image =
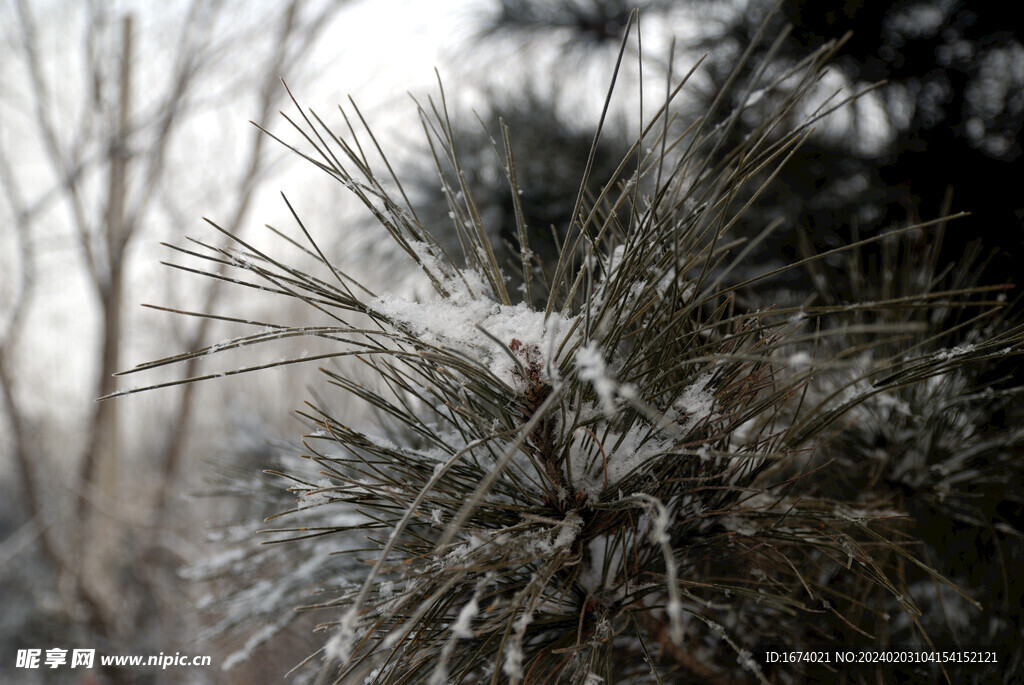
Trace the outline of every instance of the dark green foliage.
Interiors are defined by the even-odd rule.
[[[764,256],[771,259],[782,249],[792,258],[799,254],[799,232],[807,233],[818,250],[850,242],[852,228],[866,234],[899,223],[952,211],[970,211],[971,216],[950,229],[941,261],[955,261],[967,244],[978,242],[996,257],[985,273],[986,282],[1020,281],[1017,263],[1024,252],[1024,213],[1016,183],[1024,174],[1020,142],[1024,118],[1024,46],[1020,38],[1018,14],[1011,5],[967,1],[907,0],[892,3],[795,0],[751,0],[742,4],[715,0],[565,2],[552,11],[546,2],[497,0],[483,35],[517,35],[536,44],[551,43],[579,52],[599,44],[614,44],[615,33],[592,30],[596,26],[615,27],[634,5],[639,6],[646,21],[692,22],[700,26],[696,40],[680,43],[679,50],[710,54],[704,73],[709,82],[702,90],[708,102],[728,86],[739,54],[752,43],[757,57],[769,56],[774,68],[787,68],[829,41],[847,37],[830,68],[830,83],[840,82],[853,91],[881,83],[875,94],[843,112],[847,122],[827,124],[794,158],[751,214],[756,227],[762,216],[785,216],[786,224]],[[738,76],[741,87],[759,62],[754,60]],[[763,111],[735,131],[741,137],[746,126],[764,116]],[[762,23],[767,19],[771,24],[764,41]]]

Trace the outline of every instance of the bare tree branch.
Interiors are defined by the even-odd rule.
[[[325,26],[327,15],[335,9],[334,5],[328,6],[318,15],[304,25],[296,23],[297,17],[301,14],[302,0],[293,0],[284,12],[276,51],[267,67],[261,90],[260,105],[257,121],[266,121],[276,107],[283,91],[278,80],[286,64],[293,63],[295,58],[289,54],[293,41],[301,41],[306,44],[311,43],[317,32]],[[158,462],[161,466],[164,486],[160,490],[158,504],[154,511],[155,516],[160,516],[166,507],[170,489],[175,482],[182,458],[194,406],[194,384],[186,384],[182,389],[176,413],[169,425],[168,437]],[[251,205],[252,198],[264,170],[261,162],[266,136],[256,130],[253,135],[245,174],[240,178],[236,188],[237,201],[229,225],[229,232],[236,233],[240,230]],[[208,333],[212,319],[201,317],[186,344],[186,349],[200,349]],[[212,311],[220,295],[219,281],[213,280],[208,288],[202,311]],[[184,372],[189,377],[196,374],[200,358],[194,357],[186,361]],[[225,268],[221,264],[218,273]]]
[[[16,293],[0,332],[0,391],[9,425],[9,441],[30,518],[41,521],[40,538],[44,555],[56,568],[62,566],[61,558],[46,522],[47,516],[43,506],[39,487],[28,452],[25,430],[25,420],[20,406],[15,397],[14,379],[10,367],[10,356],[15,350],[23,328],[22,324],[34,291],[35,279],[35,263],[29,232],[30,221],[27,208],[17,183],[16,177],[5,154],[0,150],[0,184],[13,214],[13,226],[17,247],[19,266],[19,275]]]
[[[166,153],[173,139],[173,133],[189,100],[193,84],[206,57],[206,44],[196,37],[208,32],[213,23],[208,12],[201,12],[202,6],[210,4],[203,0],[194,0],[191,4],[181,32],[181,44],[187,47],[179,52],[172,86],[160,108],[161,113],[156,126],[156,147],[147,151],[145,179],[138,197],[128,211],[125,221],[127,234],[126,239],[134,232],[140,218],[145,212],[154,190],[160,183],[166,172]],[[213,3],[213,10],[220,9],[222,2]]]
[[[34,116],[50,165],[63,186],[70,205],[74,227],[93,282],[98,285],[107,276],[99,271],[91,242],[90,225],[82,199],[79,183],[80,176],[61,152],[61,146],[50,113],[52,106],[50,102],[38,54],[38,38],[34,20],[25,0],[16,0],[15,5],[22,37],[22,49],[28,70],[33,99]]]

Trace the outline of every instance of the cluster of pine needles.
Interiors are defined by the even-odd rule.
[[[530,250],[531,230],[517,209],[521,186],[507,128],[493,133],[494,152],[516,209],[516,263],[500,264],[467,183],[443,92],[418,108],[450,209],[451,227],[425,226],[355,104],[342,112],[340,133],[302,107],[290,122],[300,139],[284,143],[358,197],[430,285],[426,296],[375,292],[334,266],[294,211],[301,239],[284,238],[321,268],[296,268],[235,236],[229,249],[202,242],[181,251],[210,265],[193,270],[306,304],[315,325],[292,326],[221,315],[216,318],[255,330],[229,342],[145,365],[138,370],[289,338],[314,337],[328,344],[329,353],[231,369],[228,374],[319,359],[325,388],[300,411],[310,426],[301,455],[272,470],[289,481],[292,505],[277,514],[264,552],[229,554],[221,570],[252,581],[222,599],[228,618],[214,630],[250,631],[252,648],[292,622],[296,606],[318,617],[324,645],[295,669],[310,681],[342,683],[558,683],[791,682],[829,675],[811,664],[765,664],[765,649],[1012,644],[1021,627],[1013,606],[1021,531],[1008,511],[1020,511],[1022,426],[1012,374],[1024,337],[1004,288],[978,285],[979,258],[951,266],[936,263],[937,245],[949,218],[874,234],[836,251],[806,255],[784,268],[809,273],[807,292],[775,297],[776,270],[759,274],[748,256],[782,221],[752,236],[738,232],[743,215],[819,120],[844,103],[820,96],[821,75],[836,46],[830,44],[783,74],[754,70],[755,77],[711,104],[728,115],[681,122],[673,111],[692,71],[673,83],[612,178],[583,178],[573,213],[553,263]],[[981,681],[993,673],[976,666],[926,663],[875,666],[841,674],[852,681],[902,673]],[[987,551],[972,563],[946,556],[943,549],[984,539]],[[375,426],[348,424],[351,403],[364,402],[380,417]],[[364,364],[374,382],[359,381],[334,361],[347,356]],[[748,137],[731,136],[741,116],[764,120]],[[436,234],[454,230],[462,254],[450,255]]]

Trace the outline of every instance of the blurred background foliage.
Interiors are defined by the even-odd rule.
[[[1024,117],[1024,48],[1017,30],[1020,20],[1011,8],[971,2],[910,0],[884,3],[782,1],[765,38],[755,42],[755,57],[773,49],[771,70],[795,64],[829,40],[848,36],[832,66],[828,86],[855,92],[878,86],[824,124],[787,166],[748,220],[755,225],[777,216],[787,223],[772,257],[795,258],[799,252],[799,234],[807,235],[817,250],[850,241],[855,229],[864,232],[959,211],[970,211],[971,217],[950,225],[941,260],[956,261],[968,243],[980,241],[985,253],[994,253],[985,278],[994,283],[1018,276],[1024,211],[1018,190],[1022,175],[1021,128]],[[750,43],[775,2],[668,1],[639,3],[642,21],[686,24],[689,37],[677,45],[688,57],[707,51],[694,111],[701,112],[728,85],[737,96],[744,83],[725,84],[739,55]],[[525,0],[499,0],[480,30],[479,41],[506,38],[535,42],[551,41],[568,53],[594,52],[615,45],[633,3],[610,0],[560,0],[550,3]],[[733,135],[741,139],[762,117],[755,109]],[[754,58],[751,70],[762,63]]]

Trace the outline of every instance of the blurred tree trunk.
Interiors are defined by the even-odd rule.
[[[115,579],[107,570],[118,566],[121,529],[128,515],[121,511],[118,493],[119,475],[121,468],[118,404],[114,402],[98,402],[94,410],[89,439],[81,463],[79,481],[78,519],[85,533],[78,541],[86,547],[79,552],[87,571],[81,575],[81,582],[96,585],[95,593],[102,597],[108,616],[124,616],[122,594]],[[116,390],[122,340],[122,313],[124,293],[124,253],[135,229],[125,224],[126,179],[129,162],[128,140],[131,105],[132,45],[132,17],[129,13],[122,20],[122,29],[116,130],[110,142],[108,151],[109,175],[104,249],[109,266],[106,281],[97,283],[101,313],[101,344],[99,376],[96,383],[100,397],[108,395]],[[90,498],[100,498],[104,506],[98,508],[89,506]]]

